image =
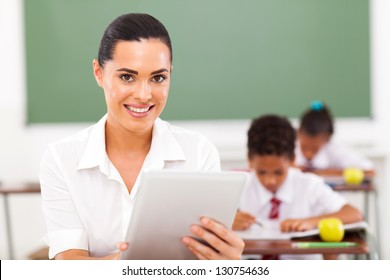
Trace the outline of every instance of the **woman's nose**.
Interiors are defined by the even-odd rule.
[[[146,82],[140,82],[138,87],[136,89],[135,93],[135,97],[141,101],[141,102],[145,102],[151,99],[152,97],[152,91],[150,85]]]

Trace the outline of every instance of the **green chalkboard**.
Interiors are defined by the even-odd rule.
[[[319,99],[327,102],[337,117],[370,117],[369,5],[368,0],[160,0],[24,0],[25,17],[27,73],[27,97],[28,123],[92,122],[98,120],[106,111],[103,93],[96,84],[92,72],[92,61],[97,54],[100,39],[107,25],[119,15],[130,12],[148,13],[161,20],[170,32],[174,54],[174,67],[168,104],[162,117],[169,120],[246,119],[265,113],[277,113],[296,118],[311,101]]]

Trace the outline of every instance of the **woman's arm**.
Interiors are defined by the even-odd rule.
[[[68,250],[57,254],[55,257],[56,260],[119,260],[121,252],[122,252],[126,251],[128,247],[128,243],[124,242],[120,242],[117,244],[118,252],[115,253],[107,256],[98,258],[96,257],[92,257],[90,256],[88,251],[84,250],[74,249]]]

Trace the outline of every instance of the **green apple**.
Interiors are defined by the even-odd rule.
[[[363,170],[356,168],[345,168],[343,172],[343,177],[346,183],[350,185],[360,185],[363,181],[365,176]]]
[[[318,225],[319,233],[320,236],[323,241],[334,242],[338,242],[342,240],[344,236],[344,229],[343,224],[341,220],[337,218],[327,218],[320,220],[320,221]]]

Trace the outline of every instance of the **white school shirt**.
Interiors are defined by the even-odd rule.
[[[115,253],[117,241],[124,241],[131,216],[133,206],[140,180],[139,174],[130,195],[119,173],[107,156],[105,146],[105,131],[106,115],[98,123],[70,137],[50,145],[42,160],[40,178],[42,197],[42,205],[47,224],[48,232],[44,239],[49,247],[49,258],[54,258],[58,253],[71,249],[79,249],[88,250],[91,256],[100,257]],[[158,118],[154,123],[151,147],[140,172],[161,169],[167,169],[199,171],[220,171],[220,160],[218,152],[214,145],[205,137],[197,133],[173,126]]]
[[[362,169],[367,170],[373,169],[373,163],[369,160],[361,156],[357,153],[331,140],[323,146],[314,157],[311,161],[311,166],[317,169],[326,169],[333,168],[337,169],[354,168],[358,168]],[[299,166],[308,166],[308,161],[302,153],[298,140],[296,144],[295,155],[295,163]]]
[[[287,219],[294,219],[307,218],[325,214],[339,211],[347,202],[343,197],[326,185],[322,178],[314,174],[304,173],[295,168],[289,168],[287,177],[277,191],[275,197],[282,201],[279,210],[279,221]],[[265,222],[269,221],[268,215],[271,209],[271,205],[270,201],[274,196],[274,194],[266,189],[261,183],[254,172],[250,172],[250,176],[242,195],[240,205],[240,210],[251,214],[261,221]]]
[[[327,185],[322,178],[316,175],[302,172],[298,169],[294,168],[289,168],[286,179],[279,188],[275,195],[266,189],[257,178],[256,174],[252,171],[242,194],[240,205],[240,210],[251,214],[259,221],[266,226],[275,226],[275,223],[279,223],[286,219],[294,219],[307,218],[335,212],[339,211],[343,206],[347,204],[346,200]],[[270,201],[274,196],[282,201],[279,207],[279,218],[276,220],[271,220],[268,216],[272,207]],[[280,259],[321,259],[322,255],[280,255]]]

